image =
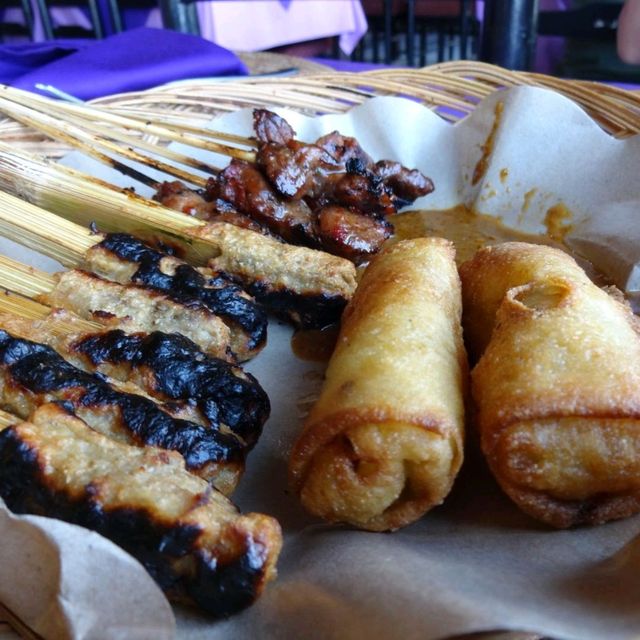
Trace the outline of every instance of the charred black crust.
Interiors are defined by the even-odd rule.
[[[83,372],[66,361],[48,346],[13,337],[5,331],[0,330],[0,365],[7,367],[9,375],[13,381],[32,393],[54,395],[55,399],[73,403],[75,413],[86,407],[115,407],[119,410],[122,426],[129,431],[136,442],[180,452],[184,456],[187,467],[191,469],[199,469],[212,462],[243,462],[247,449],[236,437],[184,420],[174,418],[160,409],[154,402],[141,396],[116,391],[99,376]]]
[[[207,278],[194,268],[187,264],[178,265],[174,275],[164,274],[160,268],[160,262],[164,255],[131,235],[119,233],[108,234],[97,246],[116,255],[120,259],[140,265],[132,278],[132,282],[161,292],[174,301],[191,308],[202,308],[241,328],[248,337],[248,345],[251,350],[259,348],[265,344],[267,332],[267,317],[263,310],[253,301],[243,296],[241,288],[230,280],[223,277]]]
[[[182,599],[189,598],[209,614],[218,617],[228,616],[250,605],[259,593],[265,570],[265,555],[261,545],[253,539],[245,540],[244,553],[223,565],[199,546],[198,541],[201,531],[197,526],[168,524],[154,519],[153,514],[141,509],[106,508],[95,495],[92,486],[88,485],[79,497],[71,497],[68,492],[52,487],[43,474],[37,451],[22,440],[13,427],[0,431],[0,495],[12,511],[53,517],[91,529],[113,541],[139,560],[159,585],[171,597]],[[175,562],[188,556],[192,556],[195,567],[194,575],[178,572]]]
[[[135,369],[145,369],[152,373],[152,394],[165,399],[194,401],[211,426],[217,429],[222,423],[251,447],[257,441],[264,423],[269,416],[270,406],[268,397],[255,378],[248,373],[243,378],[233,372],[239,370],[222,359],[205,356],[195,343],[182,335],[157,332],[146,334],[127,334],[119,330],[106,332],[83,337],[71,345],[71,349],[86,356],[96,366],[106,363],[127,365]]]
[[[266,282],[257,280],[246,285],[247,291],[273,313],[282,319],[292,322],[296,327],[304,329],[318,329],[326,327],[339,321],[347,302],[345,297],[337,295],[329,295],[324,293],[301,295],[290,290],[276,288]]]

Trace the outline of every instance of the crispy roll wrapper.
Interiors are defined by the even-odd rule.
[[[463,273],[463,287],[467,287],[466,299],[495,300],[501,287],[511,283],[504,269],[513,268],[516,281],[526,271],[532,279],[529,283],[503,290],[489,344],[472,374],[472,387],[482,448],[495,477],[509,496],[527,513],[556,527],[601,523],[640,511],[640,339],[637,322],[629,307],[591,282],[568,255],[561,260],[552,248],[512,243],[495,250],[482,250]],[[493,280],[495,271],[502,275]]]
[[[472,363],[477,361],[489,342],[495,321],[497,311],[507,291],[512,288],[554,276],[562,277],[568,276],[577,282],[589,283],[589,278],[570,255],[559,249],[519,242],[510,242],[480,249],[473,258],[460,266],[460,274],[463,285],[462,291],[463,301],[463,320],[465,343]]]
[[[56,405],[50,404],[37,409],[30,421],[11,426],[0,433],[0,495],[13,511],[54,517],[92,529],[115,542],[138,559],[171,598],[197,605],[214,616],[227,616],[250,605],[276,573],[275,565],[281,546],[281,530],[275,519],[259,514],[241,515],[229,500],[214,490],[203,480],[186,471],[181,455],[151,447],[142,449],[115,442],[94,431]]]
[[[443,239],[425,238],[399,243],[383,251],[368,267],[355,295],[344,314],[336,349],[329,364],[321,395],[305,423],[304,432],[295,445],[290,462],[291,481],[307,510],[330,521],[342,521],[373,531],[392,530],[407,525],[444,500],[461,465],[463,453],[464,391],[467,369],[460,322],[461,310],[460,285],[451,244]]]

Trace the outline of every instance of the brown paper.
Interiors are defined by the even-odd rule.
[[[168,640],[174,636],[175,620],[169,603],[141,564],[111,542],[96,534],[74,525],[43,517],[13,515],[0,499],[0,603],[30,631],[44,638],[58,640],[103,638]]]
[[[243,510],[261,511],[279,518],[285,533],[285,544],[279,565],[279,577],[252,608],[226,621],[213,622],[189,610],[177,609],[178,639],[264,639],[347,640],[431,639],[494,628],[528,630],[558,638],[628,640],[640,636],[640,582],[638,572],[640,516],[598,527],[553,532],[521,513],[499,490],[471,446],[463,471],[446,503],[410,527],[392,534],[374,534],[320,523],[304,513],[286,485],[287,456],[306,410],[320,388],[323,366],[295,359],[289,346],[290,330],[272,321],[267,349],[248,366],[271,396],[273,411],[234,499]],[[630,293],[640,289],[640,224],[638,220],[640,137],[618,142],[606,134],[576,105],[551,91],[522,87],[491,96],[464,122],[453,127],[413,101],[390,98],[375,99],[345,115],[311,118],[283,112],[304,140],[335,129],[356,135],[374,158],[394,158],[424,171],[436,184],[436,192],[415,205],[433,209],[450,207],[464,201],[525,231],[543,232],[547,209],[562,202],[572,214],[567,239]],[[475,186],[470,180],[494,121],[498,101],[505,103],[486,173]],[[64,162],[124,186],[133,182],[76,153]],[[251,115],[246,111],[226,115],[213,126],[245,134],[250,133]],[[3,242],[0,249],[42,264],[35,256]],[[215,164],[224,165],[228,159],[202,154]],[[136,185],[138,193],[149,193],[143,185]]]

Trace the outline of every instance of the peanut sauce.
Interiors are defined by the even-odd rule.
[[[472,185],[476,185],[484,176],[489,166],[489,159],[493,151],[497,131],[500,124],[504,107],[504,103],[501,101],[496,104],[494,113],[495,115],[493,124],[485,143],[481,145],[482,154],[475,167],[472,179]]]
[[[315,362],[327,362],[330,358],[334,349],[337,340],[339,329],[339,325],[332,325],[323,329],[315,330],[299,330],[294,333],[291,340],[291,346],[294,353],[297,357],[303,360]]]
[[[563,242],[566,234],[572,230],[573,225],[569,224],[572,218],[571,212],[564,203],[558,203],[547,210],[544,221],[548,236],[560,242]]]
[[[505,225],[497,217],[475,213],[463,204],[447,210],[422,210],[410,211],[394,217],[395,235],[392,241],[396,241],[426,236],[437,236],[446,238],[453,242],[456,248],[456,259],[458,264],[471,259],[478,249],[485,246],[512,241],[518,241],[552,246],[566,250],[565,246],[546,235],[532,234],[516,230]]]

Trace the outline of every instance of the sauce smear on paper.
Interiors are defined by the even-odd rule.
[[[480,247],[511,241],[516,241],[547,245],[566,250],[565,246],[546,235],[525,233],[506,226],[497,217],[475,213],[463,205],[445,210],[421,210],[411,211],[394,216],[395,235],[389,242],[428,236],[436,236],[448,239],[454,243],[456,248],[456,259],[459,264],[471,258]]]
[[[294,333],[291,340],[292,350],[297,357],[303,360],[317,362],[327,362],[331,356],[337,340],[339,329],[339,325],[332,325],[320,330],[299,330]]]

